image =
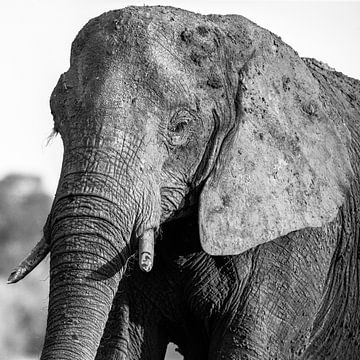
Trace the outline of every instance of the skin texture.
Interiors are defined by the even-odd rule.
[[[277,37],[240,16],[203,16],[171,8],[131,7],[104,14],[90,21],[80,32],[72,45],[70,69],[61,76],[51,98],[55,131],[60,133],[64,143],[64,160],[57,193],[43,234],[51,252],[49,314],[42,360],[89,359],[163,359],[168,342],[175,342],[186,359],[356,359],[360,356],[358,303],[359,299],[358,263],[359,217],[360,83],[330,70],[315,60],[301,58]],[[153,232],[156,240],[154,268],[148,274],[140,270],[136,259],[138,248],[150,250]],[[292,171],[279,169],[271,179],[266,176],[274,159],[281,158],[282,152]],[[250,131],[255,124],[261,132]]]

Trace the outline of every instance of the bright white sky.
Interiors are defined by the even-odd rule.
[[[109,10],[120,8],[130,5],[170,5],[201,13],[240,14],[275,33],[294,48],[301,56],[314,57],[350,76],[360,79],[360,20],[360,2],[305,2],[285,1],[281,2],[263,1],[205,1],[101,0],[1,0],[0,5],[0,43],[1,49],[0,64],[2,85],[0,89],[1,108],[0,127],[0,178],[9,172],[23,172],[42,175],[46,188],[51,192],[55,191],[61,165],[62,147],[60,138],[56,138],[46,147],[47,138],[52,128],[52,119],[49,108],[49,97],[59,75],[68,69],[71,43],[79,30],[89,19]]]

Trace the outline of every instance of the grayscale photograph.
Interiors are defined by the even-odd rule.
[[[60,0],[15,0],[0,2],[2,105],[0,138],[0,360],[360,360],[360,1],[288,1]]]

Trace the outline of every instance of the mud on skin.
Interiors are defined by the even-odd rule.
[[[22,279],[50,252],[51,256],[49,310],[42,360],[163,359],[169,342],[177,344],[185,359],[359,359],[359,286],[358,279],[359,215],[360,83],[311,59],[302,59],[275,35],[240,16],[201,15],[174,8],[143,6],[111,11],[89,21],[79,33],[72,45],[70,67],[60,78],[50,98],[55,130],[64,142],[64,158],[58,189],[40,243],[9,277],[10,284]]]

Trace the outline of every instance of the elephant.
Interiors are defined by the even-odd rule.
[[[356,359],[360,358],[359,265],[360,204],[360,82],[337,72],[315,59],[302,58],[277,36],[239,15],[202,15],[171,7],[143,6],[110,11],[90,20],[78,34],[72,45],[70,67],[59,79],[50,100],[55,132],[60,134],[64,145],[63,163],[56,195],[40,241],[29,255],[10,275],[9,284],[21,280],[50,252],[50,291],[46,334],[41,360],[163,359],[169,342],[174,342],[185,359]]]

